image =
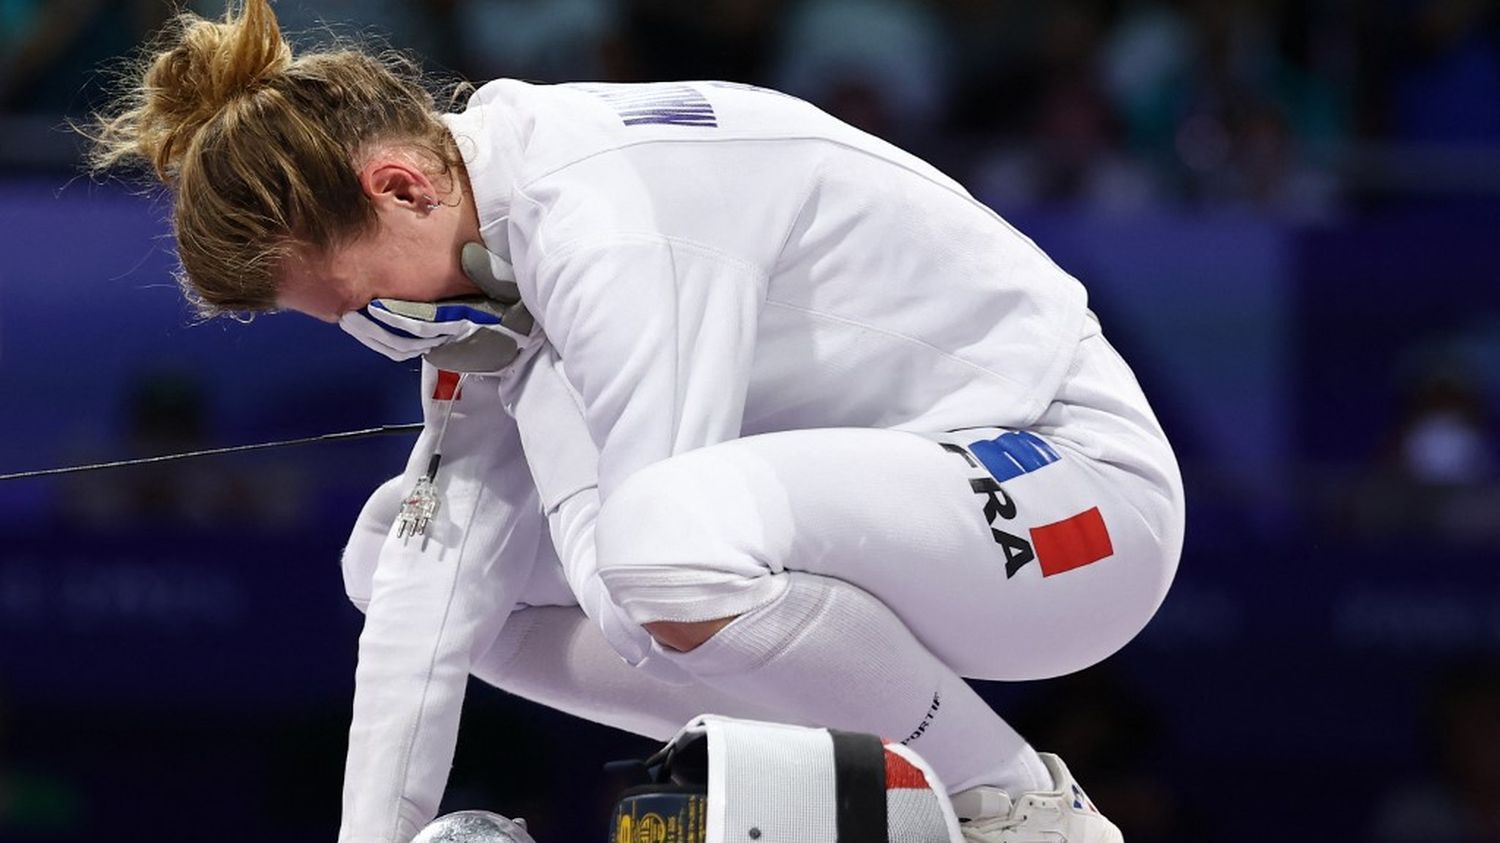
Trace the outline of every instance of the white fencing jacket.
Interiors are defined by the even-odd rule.
[[[1026,427],[1047,407],[1063,377],[1086,317],[1086,291],[1031,243],[934,167],[799,100],[767,90],[720,82],[539,86],[503,79],[480,88],[462,114],[444,116],[467,166],[486,246],[514,263],[522,297],[547,340],[504,376],[468,380],[443,444],[442,509],[425,543],[391,541],[355,580],[368,616],[361,636],[341,842],[404,843],[435,814],[452,756],[469,660],[492,640],[516,603],[576,599],[616,643],[627,637],[594,572],[592,522],[599,505],[630,473],[675,454],[757,432],[845,425],[931,431],[979,426]],[[426,401],[427,429],[407,469],[409,483],[425,466],[442,402]]]

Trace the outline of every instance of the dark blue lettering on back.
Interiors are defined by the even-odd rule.
[[[716,115],[711,104],[699,91],[689,85],[674,83],[656,83],[652,84],[578,84],[573,86],[600,97],[613,107],[627,126],[644,125],[673,125],[717,127]]]

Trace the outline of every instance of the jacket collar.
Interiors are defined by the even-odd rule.
[[[454,137],[468,173],[480,224],[480,234],[489,249],[507,260],[510,256],[508,225],[515,184],[521,168],[523,139],[519,130],[508,113],[510,106],[499,95],[504,83],[490,83],[475,93],[462,113],[440,115]]]

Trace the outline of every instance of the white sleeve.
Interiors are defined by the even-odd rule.
[[[517,385],[513,407],[527,461],[540,497],[541,510],[547,519],[549,534],[571,592],[587,616],[594,620],[621,654],[638,665],[646,655],[642,630],[630,624],[621,611],[610,603],[597,571],[593,532],[599,508],[598,477],[598,452],[587,426],[580,396],[568,381],[554,347],[544,343],[524,372],[524,380]]]
[[[441,504],[425,539],[387,539],[381,549],[370,586],[365,625],[359,641],[359,660],[344,786],[341,843],[405,843],[436,814],[454,752],[465,685],[475,658],[495,640],[535,563],[539,537],[536,493],[526,468],[515,423],[503,409],[494,380],[470,378],[464,385],[442,442],[443,458],[437,481]],[[424,471],[447,402],[424,401],[425,427],[402,480],[408,490]],[[423,394],[432,396],[437,373],[424,365]]]
[[[567,382],[554,348],[544,341],[510,390],[510,410],[515,418],[529,470],[539,494],[541,512],[546,516],[551,539],[571,590],[583,602],[587,593],[585,582],[591,572],[593,513],[597,508],[597,485],[598,453],[584,419],[580,398]],[[584,602],[585,609],[592,617],[591,602]]]
[[[765,274],[748,263],[694,243],[655,234],[620,235],[603,242],[559,250],[540,262],[533,277],[535,314],[560,357],[567,377],[580,395],[589,431],[599,449],[599,494],[603,502],[630,473],[667,457],[739,436],[760,307],[764,297]]]
[[[598,512],[621,482],[641,468],[674,455],[739,436],[766,276],[747,264],[701,246],[656,235],[614,237],[605,243],[567,250],[541,262],[531,277],[532,304],[552,348],[539,356],[515,412],[569,583],[583,608],[624,659],[668,682],[683,682],[688,677],[671,661],[651,657],[650,637],[611,602],[599,578],[594,527]],[[550,481],[548,464],[585,449],[567,444],[584,438],[597,450],[594,486],[573,479],[581,470],[560,472],[569,482]]]

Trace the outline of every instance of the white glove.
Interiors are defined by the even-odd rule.
[[[449,299],[437,302],[414,302],[392,299],[376,299],[364,308],[344,315],[340,320],[340,327],[366,346],[394,360],[404,361],[420,355],[439,369],[476,374],[495,374],[507,368],[530,343],[535,321],[521,303],[511,265],[476,242],[464,245],[461,263],[466,274],[487,295]]]

